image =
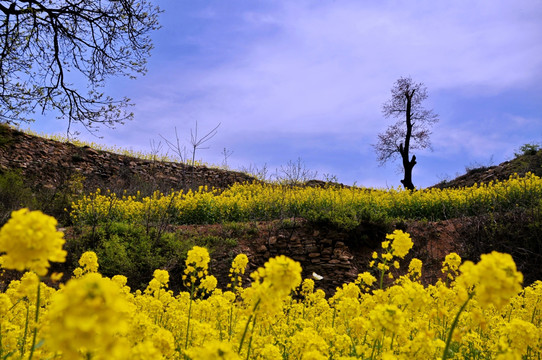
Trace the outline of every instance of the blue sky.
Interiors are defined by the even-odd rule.
[[[425,187],[464,173],[467,166],[495,165],[512,158],[515,150],[525,143],[541,143],[542,136],[542,0],[493,1],[489,0],[420,1],[324,0],[156,0],[164,12],[160,17],[161,29],[152,34],[155,48],[148,62],[148,74],[135,79],[110,78],[106,90],[110,95],[131,98],[135,104],[135,120],[113,130],[101,128],[98,139],[81,131],[81,139],[149,152],[151,140],[159,141],[161,135],[173,141],[176,126],[181,140],[189,146],[190,132],[197,120],[200,134],[221,123],[218,133],[196,156],[206,162],[219,165],[224,161],[223,148],[229,151],[228,165],[233,168],[266,166],[272,172],[291,161],[302,160],[309,169],[337,177],[341,183],[383,188],[399,186],[402,175],[397,162],[379,168],[372,145],[379,134],[395,121],[381,115],[382,104],[390,98],[392,85],[402,75],[427,85],[429,97],[424,105],[438,113],[441,121],[433,127],[432,150],[415,151],[419,163],[414,168],[413,182],[417,187]],[[49,133],[64,133],[67,124],[49,115],[47,121],[40,120],[30,126],[33,130]]]

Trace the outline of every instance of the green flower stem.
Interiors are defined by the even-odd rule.
[[[23,338],[20,351],[21,353],[21,359],[24,354],[25,350],[26,340],[28,332],[29,320],[29,309],[30,305],[28,303],[27,307],[26,316],[25,327],[24,331]]]
[[[461,307],[455,317],[452,323],[447,339],[442,358],[442,360],[446,360],[448,357],[449,348],[450,346],[453,333],[454,330],[457,325],[460,316],[473,296],[475,292],[471,292],[473,293],[470,293],[467,299]]]
[[[232,302],[229,312],[229,317],[228,334],[228,341],[232,341],[231,340],[233,329],[233,304]]]
[[[380,289],[383,289],[383,280],[385,272],[385,266],[387,265],[387,261],[385,258],[383,264],[383,270],[382,268],[380,278],[379,285]]]
[[[248,360],[250,355],[252,341],[253,339],[254,330],[257,316],[257,314],[255,314],[253,319],[252,326],[251,334],[249,342],[247,351],[247,355],[246,360]]]
[[[375,339],[372,346],[372,350],[370,359],[373,360],[374,358],[375,351],[377,343],[377,339]]]
[[[30,360],[32,359],[35,347],[37,334],[38,323],[39,319],[40,299],[41,291],[40,293],[41,285],[41,281],[38,282],[37,296],[36,303],[35,322],[35,326],[33,331],[33,335],[32,344],[30,352],[29,359]]]
[[[245,326],[238,350],[238,354],[240,354],[246,335],[249,325],[255,315],[255,313],[261,301],[261,298],[259,298],[254,307],[251,314],[248,319]]]
[[[187,327],[186,334],[185,349],[187,349],[189,340],[189,334],[191,315],[191,311],[193,299],[194,288],[195,284],[192,284],[191,287],[190,294],[190,298],[188,316]]]
[[[2,323],[0,320],[0,358],[3,354],[3,350],[2,339]]]

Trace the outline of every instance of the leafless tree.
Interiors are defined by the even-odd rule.
[[[201,146],[210,140],[217,134],[217,130],[221,123],[218,124],[218,125],[203,136],[198,138],[198,124],[196,120],[195,129],[191,129],[191,138],[190,142],[192,147],[192,166],[196,165],[195,164],[195,154],[198,149],[208,149],[208,147],[203,147]]]
[[[80,123],[89,131],[99,125],[114,126],[132,118],[133,114],[127,111],[131,101],[126,98],[116,100],[102,92],[106,79],[112,75],[134,76],[146,73],[146,61],[153,46],[148,34],[159,27],[158,20],[159,8],[145,0],[0,0],[0,122],[15,123],[30,122],[36,112],[56,111],[60,117],[68,120],[68,134],[73,123]]]
[[[378,143],[373,145],[377,154],[378,161],[382,164],[400,155],[405,176],[401,182],[406,189],[415,190],[412,180],[412,170],[416,163],[416,155],[410,155],[410,150],[430,148],[430,126],[439,121],[438,115],[422,107],[422,102],[428,97],[426,88],[423,83],[414,83],[410,77],[400,77],[392,89],[392,98],[383,105],[382,112],[386,118],[393,117],[398,119],[396,123],[389,126],[385,132],[378,135]]]
[[[180,140],[178,134],[176,126],[174,129],[176,137],[175,142],[168,140],[168,139],[161,135],[160,136],[166,143],[171,151],[176,155],[181,163],[185,163],[187,158],[187,150],[185,145],[181,146]]]
[[[270,180],[271,176],[269,173],[269,170],[267,164],[264,164],[264,165],[260,167],[254,164],[251,164],[247,167],[241,167],[240,171],[245,173],[261,181],[266,181]]]
[[[228,158],[233,154],[233,150],[229,150],[225,147],[224,146],[222,153],[222,154],[224,158],[222,164],[223,168],[225,169],[229,169],[228,162]]]
[[[201,137],[199,137],[198,132],[198,124],[196,120],[195,129],[190,129],[190,145],[192,149],[191,160],[191,165],[195,167],[195,159],[197,150],[204,149],[208,149],[208,147],[202,147],[202,145],[209,141],[217,134],[217,130],[221,124],[221,122],[211,130]],[[181,146],[181,142],[177,131],[177,127],[174,128],[176,137],[175,141],[171,141],[161,135],[160,136],[166,143],[170,149],[170,150],[174,152],[182,163],[188,162],[188,158],[186,146]],[[228,156],[232,154],[230,153]]]
[[[291,160],[285,166],[281,166],[276,172],[276,177],[279,182],[290,185],[299,185],[316,178],[318,172],[309,169],[300,157],[295,162]]]

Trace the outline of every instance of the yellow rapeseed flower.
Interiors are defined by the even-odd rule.
[[[523,275],[517,271],[515,263],[511,255],[493,251],[492,253],[482,255],[480,261],[476,266],[477,270],[478,282],[476,286],[476,293],[478,302],[484,307],[490,304],[495,305],[499,310],[509,302],[510,298],[518,294],[522,289],[521,284],[523,280]]]
[[[505,325],[503,329],[500,331],[501,335],[500,343],[502,347],[505,347],[505,350],[512,349],[522,355],[527,355],[528,348],[530,347],[534,349],[539,341],[539,330],[534,324],[520,319],[515,318]]]
[[[400,230],[396,230],[391,234],[389,234],[385,237],[393,242],[391,244],[393,251],[393,255],[403,259],[407,255],[410,250],[413,246],[413,243],[411,239],[409,234],[404,232]]]
[[[64,358],[76,359],[87,355],[104,355],[115,350],[119,336],[128,332],[129,326],[130,313],[135,310],[133,304],[129,303],[121,293],[119,285],[107,278],[103,278],[99,273],[89,273],[80,278],[70,280],[63,289],[54,294],[49,307],[48,318],[50,327],[47,336],[47,343],[53,350],[61,352]]]
[[[409,264],[408,273],[412,280],[418,280],[421,276],[422,272],[422,268],[423,264],[422,261],[416,258],[413,258]]]
[[[85,251],[81,256],[78,262],[81,267],[82,267],[83,273],[93,272],[97,272],[99,267],[98,262],[98,258],[95,252],[91,251]]]
[[[265,282],[269,282],[272,288],[279,293],[288,294],[301,284],[301,274],[302,270],[299,263],[283,255],[282,255],[272,258],[264,265],[265,273]]]
[[[63,237],[63,233],[56,230],[57,222],[55,218],[44,214],[40,211],[30,211],[27,209],[21,209],[16,211],[12,212],[11,217],[5,225],[0,230],[0,253],[6,253],[0,257],[3,268],[9,269],[15,269],[19,271],[28,270],[33,271],[42,276],[46,275],[49,267],[49,261],[58,262],[64,262],[66,257],[66,251],[61,249],[65,241]]]

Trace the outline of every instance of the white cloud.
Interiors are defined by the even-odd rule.
[[[119,89],[136,102],[136,121],[114,135],[118,141],[148,143],[148,138],[158,138],[158,134],[170,134],[175,126],[185,135],[197,120],[202,128],[211,128],[221,121],[222,126],[216,139],[218,153],[224,145],[234,150],[244,141],[264,136],[275,152],[283,151],[283,134],[297,135],[298,149],[320,148],[313,141],[323,136],[349,143],[359,142],[362,155],[369,153],[357,173],[369,169],[376,174],[362,175],[372,184],[383,178],[378,175],[369,145],[390,122],[382,118],[380,108],[389,97],[391,88],[398,77],[408,75],[427,84],[431,102],[442,104],[454,97],[460,107],[464,99],[492,98],[506,91],[533,92],[533,85],[542,81],[542,43],[539,35],[542,31],[542,2],[537,0],[493,1],[486,0],[422,1],[294,0],[249,2],[212,0],[203,4],[187,1],[162,0],[167,17],[158,39],[164,39],[151,59],[148,76]],[[511,136],[511,124],[505,132],[494,126],[472,126],[461,112],[436,110],[445,121],[435,127],[433,142],[436,152],[427,156],[432,159],[464,155],[486,157],[520,137]],[[517,127],[529,119],[538,121],[539,115],[527,115],[510,109],[509,122]],[[255,146],[249,155],[236,153],[236,157],[254,156],[254,163],[263,164],[267,157]],[[283,154],[284,159],[293,159],[304,154]],[[531,120],[528,125],[531,132],[538,126]]]
[[[172,79],[154,95],[171,98],[170,108],[176,113],[196,113],[199,119],[215,119],[237,129],[241,127],[246,131],[285,131],[306,133],[351,132],[357,136],[373,134],[382,128],[380,109],[397,77],[410,74],[417,80],[424,81],[431,91],[450,88],[476,92],[486,89],[497,91],[513,86],[518,86],[540,74],[542,47],[537,35],[542,27],[534,13],[540,13],[541,6],[535,2],[491,4],[487,1],[440,3],[395,1],[390,5],[353,1],[326,1],[316,4],[305,1],[287,1],[269,13],[251,9],[240,15],[244,23],[236,26],[245,29],[213,51],[227,51],[228,47],[238,47],[237,43],[243,43],[243,52],[213,67],[201,69],[180,64],[177,69],[164,69]],[[276,30],[267,37],[250,38],[251,27],[272,23]],[[522,7],[525,3],[532,8],[526,11]],[[145,99],[137,99],[138,105],[144,103]],[[206,8],[206,13],[217,14]]]

